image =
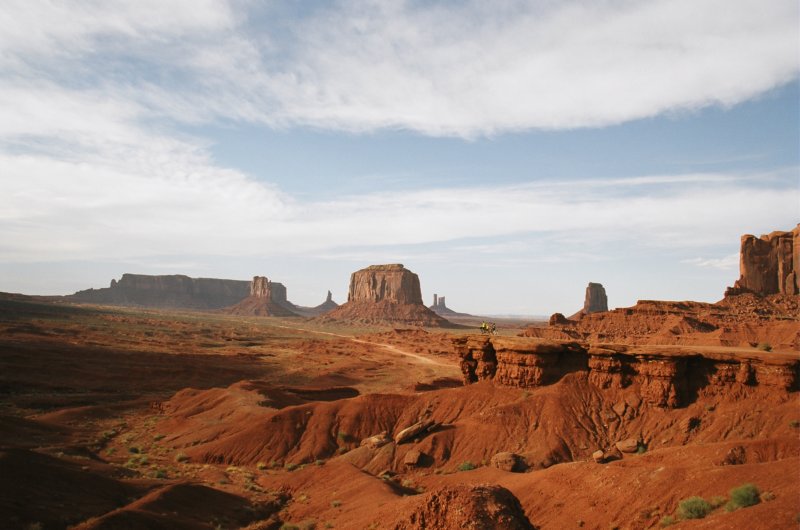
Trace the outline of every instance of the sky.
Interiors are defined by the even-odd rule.
[[[331,290],[335,301],[345,302],[350,273],[375,263],[402,263],[420,276],[423,298],[430,304],[435,292],[454,310],[479,314],[546,315],[580,309],[588,281],[604,284],[611,308],[631,306],[639,299],[716,301],[738,277],[739,236],[791,229],[800,221],[800,9],[796,0],[421,1],[417,0],[271,1],[235,0],[46,1],[6,0],[0,5],[0,291],[65,295],[88,287],[103,287],[126,272],[240,279],[263,275],[286,285],[291,302],[314,306]]]

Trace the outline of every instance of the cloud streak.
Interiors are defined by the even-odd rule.
[[[208,0],[201,2],[140,3],[104,2],[71,5],[6,2],[0,22],[0,62],[9,77],[48,79],[86,92],[90,98],[95,87],[124,98],[150,118],[166,119],[183,124],[231,120],[279,127],[301,125],[351,131],[406,128],[426,135],[471,137],[534,129],[564,129],[605,126],[672,112],[739,103],[794,79],[800,67],[796,48],[798,7],[794,1],[656,0],[649,2],[478,2],[427,4],[414,2],[338,1],[304,16],[281,17],[274,6]]]

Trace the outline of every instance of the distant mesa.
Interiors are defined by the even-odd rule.
[[[776,231],[758,238],[749,234],[741,236],[740,263],[740,277],[733,286],[726,291],[726,296],[750,293],[762,296],[775,294],[796,295],[800,292],[800,223],[791,231]]]
[[[226,313],[245,316],[300,316],[292,310],[292,306],[287,299],[287,290],[283,284],[270,281],[266,276],[254,276],[250,286],[250,295],[231,307],[224,309]]]
[[[606,292],[602,284],[598,283],[590,282],[587,286],[585,294],[584,306],[581,310],[569,317],[569,320],[577,320],[581,318],[585,315],[608,311],[608,304]],[[556,316],[554,314],[551,319]]]
[[[440,296],[437,294],[433,294],[433,304],[428,308],[437,314],[443,317],[466,317],[471,316],[470,314],[457,312],[452,310],[446,306],[446,300],[445,296]]]
[[[183,275],[146,275],[125,273],[119,281],[113,279],[108,288],[82,290],[63,298],[68,301],[88,303],[157,308],[179,308],[208,310],[219,309],[232,305],[247,297],[250,289],[250,282],[245,281],[209,278],[193,278]]]
[[[386,265],[374,265],[355,272],[351,276],[347,302],[325,315],[324,319],[348,321],[373,324],[399,324],[417,326],[450,326],[449,322],[426,307],[422,301],[419,277],[401,264],[388,264]]]

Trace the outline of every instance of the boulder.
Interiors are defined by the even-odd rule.
[[[365,446],[371,449],[376,449],[391,442],[391,439],[386,431],[382,431],[381,433],[368,437],[364,439],[360,442],[360,446],[363,447]]]
[[[627,439],[616,442],[615,447],[620,451],[624,453],[637,453],[640,443],[638,439],[634,438],[629,438]]]
[[[395,443],[400,444],[413,439],[419,435],[427,432],[433,429],[436,424],[433,420],[423,420],[403,429],[396,434],[394,438]]]
[[[592,457],[595,462],[599,464],[607,463],[611,461],[618,460],[622,459],[622,454],[616,447],[612,447],[607,450],[600,449],[592,453]]]
[[[511,472],[520,471],[524,468],[522,458],[518,455],[511,452],[500,452],[491,457],[491,465],[501,470]]]
[[[403,461],[404,465],[408,467],[415,467],[419,465],[423,457],[423,453],[416,449],[412,449],[405,454]]]

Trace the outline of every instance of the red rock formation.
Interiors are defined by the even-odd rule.
[[[424,528],[437,529],[450,529],[465,528],[507,530],[531,530],[535,528],[528,519],[517,498],[508,490],[500,486],[484,484],[485,485],[461,485],[441,487],[425,495],[416,510],[386,527],[395,530],[408,530]]]
[[[459,354],[465,384],[490,379],[505,386],[534,388],[554,383],[570,373],[585,373],[589,382],[599,389],[620,389],[629,387],[636,390],[637,400],[659,407],[675,407],[687,405],[698,392],[727,394],[737,387],[765,387],[784,396],[797,389],[800,378],[800,361],[796,358],[754,350],[745,354],[740,351],[698,351],[694,349],[644,346],[584,346],[574,342],[552,342],[523,338],[470,336],[453,339]]]
[[[160,276],[133,274],[125,273],[119,281],[113,279],[108,288],[82,290],[64,298],[70,301],[128,306],[168,308],[216,309],[232,305],[248,296],[249,282],[244,281],[208,278],[192,278],[182,275],[166,275]]]
[[[715,304],[697,302],[639,301],[635,306],[586,315],[576,321],[566,320],[553,315],[547,327],[531,326],[522,332],[523,336],[535,337],[551,340],[575,340],[592,343],[662,344],[679,345],[755,347],[762,343],[767,343],[777,350],[800,351],[800,296],[773,295],[762,297],[749,293],[736,296],[730,296]]]
[[[586,289],[585,300],[583,310],[584,314],[608,311],[608,305],[606,292],[602,284],[590,282]]]
[[[792,232],[776,231],[758,238],[752,235],[744,235],[741,239],[740,262],[740,277],[726,294],[737,294],[745,292],[750,292],[760,295],[779,294],[795,295],[800,293],[800,223]]]
[[[405,268],[400,264],[374,265],[352,273],[348,295],[348,302],[325,315],[324,319],[353,321],[376,324],[385,323],[424,326],[443,326],[450,325],[447,321],[423,305],[422,300],[419,279],[417,275]]]
[[[446,306],[446,298],[443,296],[439,296],[435,293],[434,295],[433,305],[429,307],[432,311],[439,315],[443,317],[470,316],[469,314],[456,312]]]
[[[224,310],[228,313],[238,315],[267,316],[298,316],[293,309],[293,305],[288,302],[286,287],[279,283],[270,281],[266,276],[255,276],[250,285],[250,296],[233,306]]]

